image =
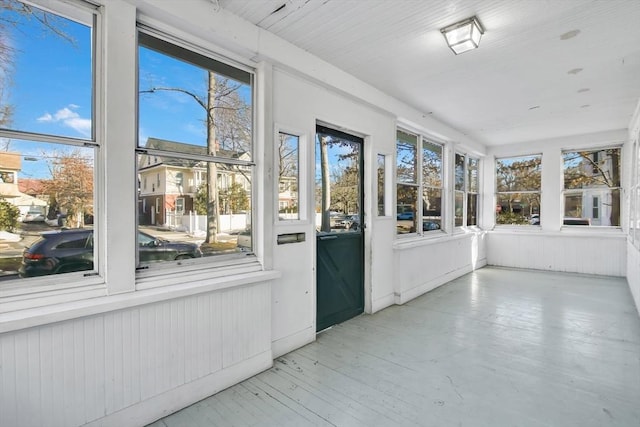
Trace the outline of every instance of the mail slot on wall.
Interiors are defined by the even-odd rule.
[[[289,233],[287,234],[279,234],[277,237],[277,243],[278,245],[283,244],[296,243],[305,241],[305,233]]]

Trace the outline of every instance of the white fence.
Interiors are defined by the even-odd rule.
[[[191,234],[196,234],[200,232],[206,233],[207,223],[207,215],[198,215],[193,212],[182,214],[171,211],[167,211],[165,216],[166,222],[164,225],[174,230],[187,232]],[[248,229],[250,214],[240,213],[239,214],[221,215],[219,217],[220,222],[218,226],[219,232],[228,232]]]

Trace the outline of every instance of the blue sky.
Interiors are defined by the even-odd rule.
[[[92,56],[91,27],[63,18],[55,20],[55,26],[73,39],[72,43],[46,29],[37,21],[24,16],[3,11],[2,21],[16,20],[20,23],[14,27],[5,25],[14,54],[12,63],[1,82],[7,82],[0,92],[0,103],[12,105],[14,112],[9,128],[22,131],[85,139],[91,139],[92,129]],[[143,147],[148,136],[197,145],[206,145],[206,136],[204,123],[205,111],[195,100],[186,94],[167,91],[160,91],[155,93],[141,95],[139,105],[139,133],[140,143]],[[202,69],[145,48],[139,48],[139,87],[141,91],[156,87],[178,87],[202,96],[207,92],[207,72]],[[22,161],[22,177],[47,178],[46,160],[65,149],[65,145],[35,143],[13,139],[8,149],[22,153],[32,161]],[[240,93],[245,99],[250,100],[251,94],[250,87],[246,86]],[[131,141],[132,149],[136,141]]]

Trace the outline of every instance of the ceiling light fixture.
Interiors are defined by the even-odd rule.
[[[481,37],[484,32],[485,31],[475,15],[464,20],[448,26],[440,30],[442,34],[443,34],[448,45],[456,55],[463,53],[470,50],[478,48]]]

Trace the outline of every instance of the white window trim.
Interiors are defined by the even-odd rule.
[[[617,231],[621,232],[623,229],[623,210],[624,184],[623,180],[624,174],[624,149],[623,145],[617,144],[609,145],[597,145],[586,148],[582,147],[570,148],[562,148],[560,151],[560,160],[561,170],[559,175],[561,184],[560,189],[561,202],[560,205],[560,218],[561,230],[567,232],[580,231],[588,233],[592,233],[600,231],[605,232]],[[566,189],[564,186],[564,165],[563,156],[566,151],[586,151],[595,152],[608,149],[612,149],[616,148],[620,150],[620,186],[617,187],[620,193],[619,208],[620,211],[619,226],[604,226],[598,225],[594,226],[568,225],[564,225],[565,199],[565,194],[570,193],[582,193],[590,188],[582,189]],[[600,219],[602,216],[602,211],[599,211]],[[602,200],[599,202],[602,204]]]
[[[417,215],[420,220],[420,225],[414,233],[399,234],[395,231],[395,240],[423,239],[437,239],[449,234],[453,224],[452,209],[452,177],[452,168],[449,164],[452,150],[451,144],[424,132],[417,131],[408,126],[397,124],[395,131],[394,153],[391,157],[391,167],[393,171],[391,183],[393,199],[391,208],[394,221],[397,221],[397,190],[399,183],[397,177],[397,134],[399,130],[417,137],[416,166],[416,183],[400,183],[404,185],[415,186],[418,190],[417,211],[422,212],[422,192],[425,188],[422,175],[423,159],[423,143],[427,142],[441,146],[442,150],[442,162],[441,210],[440,230],[422,231],[422,214]]]
[[[542,182],[544,163],[544,157],[543,153],[526,153],[524,154],[518,154],[495,157],[493,164],[493,174],[494,178],[493,182],[494,192],[494,204],[493,213],[494,229],[508,229],[532,232],[539,232],[541,229],[541,222],[537,225],[527,224],[518,225],[514,224],[498,224],[495,209],[499,200],[499,194],[518,193],[518,194],[527,193],[540,193],[540,222],[542,219],[542,205],[543,193]],[[540,168],[541,180],[539,191],[528,190],[526,191],[500,192],[498,190],[498,185],[497,162],[502,159],[508,159],[526,157],[532,157],[534,156],[539,156],[541,160]]]
[[[314,139],[308,137],[308,133],[294,127],[276,123],[274,127],[274,146],[273,150],[274,168],[274,198],[274,206],[276,210],[274,213],[274,224],[277,226],[284,226],[297,224],[301,225],[314,223],[315,219],[315,215],[309,211],[310,207],[308,199],[310,194],[308,174],[303,172],[307,170],[310,161],[309,146],[309,141]],[[299,143],[298,150],[298,219],[280,220],[278,215],[279,207],[278,199],[279,191],[279,178],[277,174],[279,167],[278,163],[279,159],[278,146],[280,132],[297,137]]]
[[[260,90],[256,64],[233,55],[203,39],[145,16],[145,4],[139,8],[127,2],[105,2],[104,6],[95,7],[80,0],[38,0],[31,2],[37,5],[46,4],[45,9],[66,16],[72,14],[75,4],[85,6],[97,15],[94,28],[94,89],[93,124],[95,139],[101,146],[95,157],[95,188],[96,220],[95,243],[97,275],[86,276],[84,272],[70,273],[63,276],[34,278],[33,284],[26,287],[24,282],[7,283],[0,286],[0,332],[5,332],[183,296],[275,279],[281,274],[275,271],[265,271],[261,260],[255,256],[230,259],[223,255],[211,257],[212,262],[202,265],[160,268],[152,274],[135,274],[135,247],[137,200],[136,194],[137,176],[130,166],[135,164],[135,152],[132,148],[132,136],[137,134],[137,47],[136,36],[139,23],[158,23],[158,28],[181,38],[189,48],[200,45],[194,50],[253,73],[254,136],[253,149],[260,129],[256,126],[256,116],[260,114],[256,100]],[[256,192],[252,191],[254,216],[260,215]],[[107,65],[101,57],[107,51],[111,59]],[[107,131],[105,123],[119,123]],[[106,151],[119,152],[119,156],[108,156]],[[59,8],[71,12],[61,14]],[[108,89],[117,86],[117,91]],[[102,97],[108,92],[110,97]]]

